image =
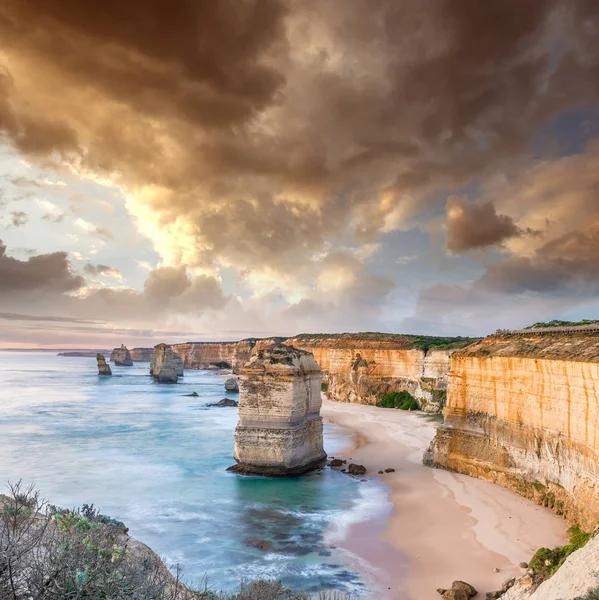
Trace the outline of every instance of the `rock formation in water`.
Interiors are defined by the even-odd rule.
[[[173,345],[173,349],[182,359],[186,368],[230,367],[238,373],[252,355],[275,342],[280,342],[311,352],[321,368],[329,397],[338,401],[374,404],[389,392],[407,391],[416,398],[422,410],[430,412],[440,412],[445,404],[449,365],[449,358],[453,348],[462,347],[473,341],[465,338],[441,338],[386,334],[359,333],[361,334],[302,335],[292,338],[250,339],[237,342],[209,343],[187,343]]]
[[[157,365],[157,359],[159,346],[162,353],[162,347],[165,346],[164,356],[167,364],[174,369],[175,373],[178,377],[182,377],[184,374],[184,367],[180,356],[173,351],[172,347],[165,344],[159,344],[152,349],[150,357],[150,375],[153,375]]]
[[[129,351],[123,343],[120,348],[116,348],[112,351],[110,359],[117,366],[132,366],[133,362]]]
[[[132,360],[135,362],[149,362],[151,358],[152,348],[133,348],[130,352]]]
[[[230,378],[225,381],[224,386],[226,391],[233,392],[239,392],[239,387],[237,379],[233,378]]]
[[[238,472],[277,476],[298,475],[323,465],[327,457],[323,449],[322,420],[320,416],[321,398],[321,370],[310,353],[283,344],[274,344],[259,351],[247,362],[242,371],[239,406],[239,421],[236,429],[234,457],[238,464],[230,468]]]
[[[168,345],[162,343],[155,346],[152,352],[152,359],[150,369],[150,373],[156,382],[161,383],[177,383],[178,379],[178,371],[181,367],[181,362]]]
[[[553,509],[589,532],[599,521],[599,335],[545,335],[532,333],[525,335],[502,335],[492,336],[452,355],[448,399],[444,425],[438,429],[435,439],[425,456],[425,464],[464,473],[500,484]]]
[[[98,374],[104,376],[111,376],[112,372],[110,367],[107,363],[105,358],[103,354],[97,353],[96,357],[98,369]]]

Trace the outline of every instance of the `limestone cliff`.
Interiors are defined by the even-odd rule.
[[[213,366],[229,366],[237,373],[252,355],[274,342],[283,342],[311,353],[321,368],[329,397],[339,401],[373,404],[388,392],[407,390],[418,400],[424,411],[439,412],[445,403],[450,354],[453,348],[467,345],[471,340],[460,338],[441,338],[386,334],[361,333],[357,334],[306,334],[290,338],[250,339],[237,342],[176,344],[171,347],[182,359],[186,368],[209,368]]]
[[[320,369],[310,353],[281,344],[274,344],[262,349],[252,356],[242,369],[239,406],[239,422],[236,429],[234,457],[238,464],[230,469],[244,473],[281,476],[302,474],[323,464],[326,457],[323,447],[323,427],[320,415],[321,399],[320,387],[321,375]]]
[[[152,348],[133,348],[130,352],[132,360],[135,362],[149,362],[151,357]]]
[[[251,338],[235,342],[190,342],[171,345],[173,351],[182,359],[184,367],[190,369],[206,369],[215,367],[233,369],[234,372],[239,372],[243,366],[250,358],[253,353],[264,347],[281,340],[283,338],[261,339]]]
[[[129,351],[124,344],[120,346],[122,347],[113,349],[111,354],[110,359],[116,366],[132,366],[133,362]]]
[[[599,519],[599,336],[545,336],[532,334],[521,336],[502,335],[490,337],[452,355],[444,426],[440,428],[425,458],[427,464],[461,472],[498,483],[551,508],[587,530],[593,530]]]
[[[458,339],[444,340],[449,349],[435,349],[434,343],[438,338],[425,338],[425,344],[417,342],[414,336],[371,334],[360,334],[345,334],[333,336],[316,336],[304,335],[289,339],[287,343],[312,353],[323,371],[329,397],[337,401],[374,404],[389,392],[406,390],[417,399],[423,410],[430,412],[439,412],[445,403],[451,346],[468,343]]]

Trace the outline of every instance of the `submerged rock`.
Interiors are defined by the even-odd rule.
[[[225,382],[224,386],[226,391],[235,392],[239,392],[239,388],[238,381],[234,378],[230,378],[225,381]]]
[[[234,400],[225,398],[224,398],[219,401],[220,402],[209,404],[206,406],[215,407],[236,407],[238,406],[238,402]]]
[[[110,367],[107,363],[105,358],[103,354],[97,353],[96,357],[98,369],[98,374],[104,376],[111,376],[112,372]]]
[[[114,362],[115,366],[132,366],[133,362],[129,351],[123,343],[120,348],[116,348],[112,351],[110,359]]]
[[[194,391],[194,392],[188,394],[184,394],[185,397],[199,397],[199,395],[198,393]]]
[[[362,465],[351,463],[348,467],[348,472],[353,475],[365,475],[367,471],[367,469]]]
[[[327,458],[323,448],[322,421],[320,416],[321,398],[320,390],[321,376],[320,369],[312,354],[283,344],[273,344],[259,350],[243,367],[239,403],[239,421],[236,429],[234,457],[238,463],[229,469],[237,472],[277,476],[298,475],[322,466]]]

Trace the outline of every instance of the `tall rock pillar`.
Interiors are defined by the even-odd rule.
[[[299,475],[321,466],[327,458],[323,448],[323,427],[320,415],[321,401],[321,371],[312,354],[283,344],[274,344],[258,351],[244,366],[240,383],[239,420],[235,434],[234,458],[238,463],[229,469],[242,473],[281,476]]]

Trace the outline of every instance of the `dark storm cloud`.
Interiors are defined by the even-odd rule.
[[[545,293],[576,292],[580,294],[596,294],[599,289],[599,263],[596,259],[599,255],[599,224],[595,224],[584,230],[573,231],[557,238],[543,245],[530,257],[513,257],[489,268],[478,284],[481,288],[497,292],[518,293],[528,291]]]
[[[458,198],[452,197],[447,201],[447,248],[455,253],[477,248],[499,245],[508,238],[518,236],[522,233],[511,217],[504,215],[498,215],[492,203],[488,202],[480,204],[469,203]]]
[[[77,172],[105,178],[121,186],[127,197],[127,206],[166,263],[231,268],[242,274],[268,269],[282,280],[292,273],[304,291],[328,269],[326,258],[342,243],[370,243],[429,211],[439,215],[448,195],[473,179],[516,168],[540,128],[561,111],[597,105],[599,76],[598,9],[594,1],[450,0],[221,0],[217,1],[155,0],[139,3],[110,0],[7,0],[0,5],[0,44],[7,62],[0,75],[0,131],[21,153],[62,159]],[[192,306],[200,297],[213,307],[228,303],[216,278],[195,278],[188,286],[180,272],[152,273],[143,292],[104,290],[91,294],[99,309],[138,311],[141,303],[164,301],[170,306]],[[518,228],[522,216],[483,201],[465,208],[462,217],[448,223],[448,248],[456,251],[528,241]],[[507,289],[510,269],[517,278],[544,281],[550,261],[536,246],[552,243],[551,236],[535,241],[535,247],[489,270],[484,285],[491,289]],[[389,285],[353,264],[352,273],[361,275],[348,287],[347,303],[359,312],[365,302],[378,302],[359,281],[381,285],[379,299],[388,295]],[[571,238],[572,245],[586,245],[585,235]],[[106,241],[111,232],[96,230]],[[309,302],[293,309],[302,312]]]
[[[61,294],[78,290],[85,283],[82,277],[73,275],[70,270],[66,252],[58,252],[34,256],[24,262],[6,255],[6,247],[0,240],[0,295],[7,296],[29,293]]]
[[[523,150],[537,126],[559,109],[586,104],[595,97],[598,50],[591,35],[579,35],[580,28],[595,26],[597,15],[587,2],[442,0],[428,2],[384,0],[280,2],[273,0],[205,2],[153,0],[147,3],[10,0],[0,8],[0,34],[8,53],[10,74],[5,74],[4,131],[25,150],[13,123],[42,115],[52,123],[41,123],[39,152],[51,149],[50,132],[56,127],[56,151],[79,151],[84,166],[116,178],[128,186],[159,185],[156,195],[137,194],[135,215],[155,219],[164,230],[179,220],[189,224],[186,242],[193,261],[221,260],[249,265],[277,252],[283,268],[300,250],[318,251],[328,238],[340,238],[353,226],[364,237],[376,237],[381,228],[394,227],[392,215],[409,201],[414,212],[432,190],[461,183]],[[255,231],[251,213],[262,215],[262,229],[250,245],[244,235],[233,236],[223,245],[213,221],[231,214],[240,233]],[[284,244],[275,244],[278,233],[286,231],[305,231]],[[34,82],[23,77],[24,71],[40,75]],[[43,100],[48,111],[34,110]],[[252,211],[240,210],[250,202]]]

